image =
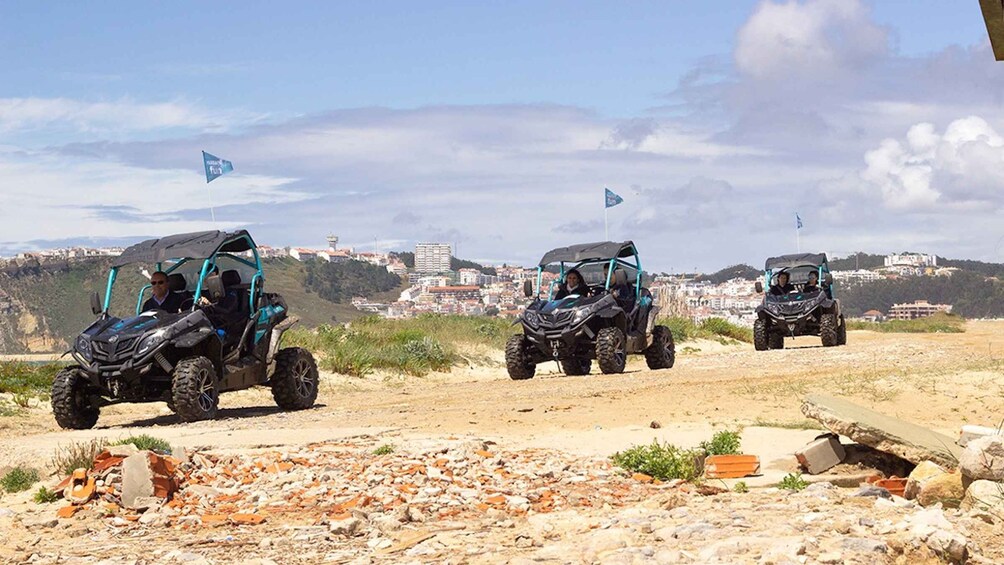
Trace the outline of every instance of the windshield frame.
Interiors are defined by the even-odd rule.
[[[559,268],[559,277],[553,282],[563,283],[567,272],[590,264],[607,264],[610,268],[604,282],[604,290],[609,291],[614,271],[617,266],[635,270],[635,299],[640,300],[642,276],[642,266],[638,253],[625,258],[589,259],[573,263],[562,261],[558,262]],[[538,265],[536,281],[535,295],[539,300],[543,287],[543,274],[546,267],[555,263]],[[548,287],[547,302],[552,302],[556,285],[552,284]],[[634,258],[633,264],[626,259]]]
[[[225,257],[234,260],[254,270],[251,280],[248,298],[251,312],[255,312],[254,302],[257,290],[264,281],[264,274],[262,269],[261,258],[253,241],[248,234],[244,233],[238,237],[224,241],[213,254],[206,258],[179,257],[164,260],[155,264],[156,270],[161,271],[168,275],[185,265],[192,262],[202,261],[196,288],[193,298],[193,308],[202,296],[204,282],[206,277],[216,265],[218,258]],[[109,272],[105,293],[102,312],[106,313],[110,310],[113,287],[117,279],[119,270],[123,266],[113,266]],[[229,252],[220,252],[219,249],[242,239],[247,241],[252,253],[252,260]],[[136,315],[141,314],[144,292],[151,287],[148,283],[139,288],[136,307]],[[164,263],[174,263],[165,270]]]

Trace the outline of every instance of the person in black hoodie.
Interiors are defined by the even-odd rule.
[[[565,276],[565,284],[561,285],[555,296],[555,300],[561,299],[573,294],[586,297],[589,293],[589,288],[585,283],[581,274],[577,270],[573,269],[567,272]]]
[[[773,295],[780,296],[795,291],[795,287],[789,281],[789,274],[783,271],[776,276],[777,283],[770,288],[770,293]]]

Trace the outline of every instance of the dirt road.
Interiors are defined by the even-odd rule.
[[[592,374],[584,377],[563,377],[551,365],[540,365],[537,378],[527,381],[510,381],[496,353],[497,366],[464,368],[423,378],[379,375],[361,379],[324,374],[318,408],[300,413],[282,413],[276,409],[267,390],[254,390],[223,396],[220,421],[180,425],[163,404],[114,406],[103,410],[98,429],[82,432],[59,431],[43,404],[28,417],[0,418],[0,461],[43,461],[57,444],[99,436],[112,438],[147,432],[186,446],[241,446],[297,444],[363,432],[393,436],[439,436],[462,435],[499,438],[513,445],[550,446],[603,455],[655,436],[687,447],[708,436],[713,427],[746,426],[747,449],[759,444],[784,456],[789,446],[800,446],[814,426],[800,414],[800,399],[810,391],[847,397],[879,411],[955,435],[962,424],[997,425],[1004,412],[1004,322],[970,322],[964,334],[887,334],[851,331],[847,347],[821,348],[814,339],[787,340],[787,350],[756,352],[748,344],[726,346],[713,342],[681,344],[674,369],[650,372],[639,357],[632,360],[626,373],[619,375]],[[653,420],[662,424],[658,431],[648,427]]]

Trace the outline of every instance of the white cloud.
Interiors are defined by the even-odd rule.
[[[180,101],[141,103],[125,98],[113,101],[92,102],[63,98],[0,98],[0,134],[12,135],[25,131],[48,130],[103,134],[119,137],[127,132],[146,132],[170,129],[182,129],[200,131],[222,131],[237,123],[256,118],[246,113],[232,111],[215,112]]]
[[[736,38],[735,61],[739,72],[757,78],[782,80],[791,75],[811,76],[816,75],[831,76],[836,71],[855,70],[870,60],[886,55],[888,51],[889,35],[887,31],[870,20],[867,8],[858,0],[815,0],[804,2],[790,0],[778,3],[769,0],[760,4],[754,13],[740,29]]]
[[[205,179],[197,170],[149,169],[107,161],[93,161],[45,153],[1,152],[0,157],[0,186],[4,186],[4,206],[0,208],[0,242],[24,242],[42,239],[66,239],[79,237],[110,238],[214,229],[209,213],[210,201]],[[261,205],[296,201],[307,197],[287,187],[294,179],[255,175],[235,175],[218,178],[212,186],[212,201],[218,207],[252,204]],[[224,217],[218,226],[224,228],[238,226],[253,219],[238,217]]]
[[[900,210],[930,210],[936,205],[959,208],[978,206],[995,208],[1004,203],[1004,197],[998,188],[1004,184],[1004,139],[983,118],[972,116],[952,121],[942,134],[937,133],[934,125],[929,123],[916,124],[908,130],[904,140],[884,139],[877,148],[865,153],[866,168],[859,175],[869,188],[878,189],[883,204],[889,208]]]

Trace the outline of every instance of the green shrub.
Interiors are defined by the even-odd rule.
[[[788,473],[781,481],[778,485],[779,488],[787,490],[800,491],[806,488],[808,484],[802,477],[801,473]]]
[[[691,450],[684,450],[668,443],[660,444],[657,440],[653,440],[652,444],[634,446],[622,452],[618,452],[611,456],[612,463],[617,466],[629,471],[642,473],[661,480],[680,479],[688,481],[695,481],[699,475],[696,459],[699,455]]]
[[[62,369],[63,365],[54,363],[36,364],[19,361],[0,361],[0,392],[19,395],[23,398],[34,396],[46,397],[50,392],[55,375]]]
[[[705,441],[700,443],[700,448],[704,450],[708,455],[736,455],[741,454],[741,434],[737,431],[722,430],[714,434],[710,441]]]
[[[42,486],[34,493],[33,498],[34,502],[41,504],[46,504],[56,502],[59,498],[59,494],[49,490],[44,486]]]
[[[661,319],[657,322],[666,326],[671,330],[675,342],[679,343],[692,340],[700,337],[697,325],[688,317],[675,316]]]
[[[501,349],[514,330],[505,320],[480,317],[424,314],[412,319],[394,320],[368,316],[354,321],[347,327],[324,325],[312,331],[296,327],[283,335],[283,346],[305,347],[315,354],[322,369],[354,376],[362,376],[381,369],[421,376],[431,371],[445,371],[462,359],[457,350],[462,345],[480,345]]]
[[[700,328],[702,331],[712,335],[749,343],[752,343],[753,339],[752,329],[736,325],[722,318],[713,317],[705,320],[701,323]]]
[[[380,456],[384,455],[388,455],[394,452],[395,450],[394,446],[390,444],[384,444],[374,450],[372,454]]]
[[[90,469],[93,464],[95,457],[105,449],[107,442],[102,439],[93,439],[87,442],[73,442],[66,446],[59,446],[52,458],[51,465],[61,475],[68,475],[78,468]]]
[[[0,488],[9,493],[21,492],[29,489],[34,484],[41,480],[38,471],[34,469],[21,467],[15,467],[6,473],[0,480]]]
[[[118,440],[109,445],[122,445],[131,444],[140,450],[146,450],[164,453],[171,453],[172,447],[168,441],[145,434],[135,436],[131,436],[124,439]]]
[[[739,481],[733,486],[733,491],[737,493],[748,493],[749,489],[748,485],[743,481]]]

